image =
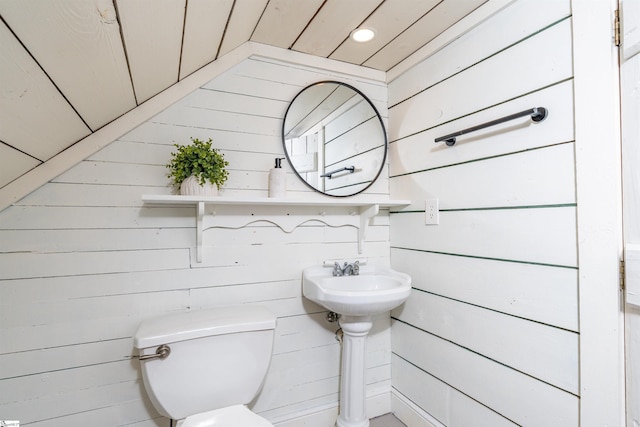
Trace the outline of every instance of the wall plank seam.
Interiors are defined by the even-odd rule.
[[[423,373],[447,386],[475,402],[476,403],[496,414],[514,424],[518,425],[516,422],[510,419],[506,416],[500,413],[494,409],[480,401],[476,399],[472,396],[457,388],[437,376],[436,376],[431,373],[426,371],[419,366],[407,359],[398,354],[394,353],[394,355],[400,359]],[[421,406],[416,402],[415,402],[396,388],[394,386],[394,390],[399,394],[400,394],[418,406]]]
[[[462,208],[446,208],[438,210],[441,212],[448,212],[471,211],[481,211],[504,210],[531,209],[561,208],[568,207],[575,207],[578,205],[575,203],[565,203],[561,204],[549,204],[531,205],[509,206],[500,206],[484,207]]]
[[[544,322],[526,317],[517,315],[478,304],[476,304],[457,298],[453,298],[449,296],[415,287],[411,287],[414,291],[432,295],[462,304],[479,308],[485,310],[514,318],[519,319],[538,324],[579,335],[579,332],[552,324],[547,322]],[[397,320],[404,323],[409,323],[392,314],[391,317],[392,320]]]
[[[549,267],[554,267],[574,270],[578,271],[578,267],[574,266],[546,263],[518,260],[501,258],[489,257],[480,256],[457,253],[451,253],[438,251],[419,249],[402,247],[391,245],[390,248],[400,250],[419,252],[453,256],[467,258],[471,258],[475,259],[497,261],[521,264],[533,265]]]
[[[396,318],[395,320],[417,330],[439,339],[447,342],[457,347],[465,350],[478,356],[509,369],[520,374],[527,376],[533,380],[544,384],[572,395],[579,398],[579,394],[574,393],[557,386],[547,381],[545,381],[526,372],[515,368],[470,348],[436,334],[412,324]],[[398,357],[403,357],[394,351],[391,352]],[[423,368],[417,367],[424,372],[425,372]]]
[[[520,43],[529,39],[561,23],[566,20],[571,18],[571,14],[552,23],[525,37],[520,39],[517,41],[508,45],[492,54],[487,56],[481,60],[477,61],[442,79],[435,82],[419,91],[416,92],[410,96],[399,101],[394,104],[389,105],[389,109],[393,108],[429,89],[436,86],[449,79],[468,70],[497,55],[512,48]]]
[[[413,171],[399,174],[394,174],[389,176],[390,179],[422,173],[467,164],[515,155],[558,146],[575,143],[575,140],[570,140],[551,144],[543,145],[521,150],[503,153],[490,156],[485,156],[460,162],[451,163],[439,166],[432,167]],[[394,143],[401,140],[391,141],[390,143]]]

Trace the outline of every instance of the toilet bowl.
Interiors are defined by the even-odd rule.
[[[144,385],[153,405],[161,415],[178,421],[177,427],[268,427],[273,426],[267,420],[252,412],[246,405],[254,399],[261,389],[270,363],[276,319],[265,307],[243,305],[182,312],[143,321],[134,337],[134,346],[139,350],[141,367]]]

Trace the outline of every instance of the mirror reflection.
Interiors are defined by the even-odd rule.
[[[341,197],[353,195],[363,191],[373,184],[383,168],[387,150],[387,141],[382,119],[373,105],[361,92],[349,85],[338,82],[319,82],[304,89],[297,95],[288,107],[283,124],[283,138],[285,153],[296,174],[310,187],[327,195]]]

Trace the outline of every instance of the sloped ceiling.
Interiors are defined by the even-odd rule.
[[[0,188],[46,163],[63,151],[192,73],[249,41],[319,56],[384,71],[389,70],[488,0],[56,0],[0,0]],[[375,29],[376,39],[366,43],[356,43],[349,38],[350,31],[361,26]]]

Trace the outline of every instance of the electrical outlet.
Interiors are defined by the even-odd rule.
[[[439,225],[439,199],[437,198],[426,199],[425,212],[425,225]]]

